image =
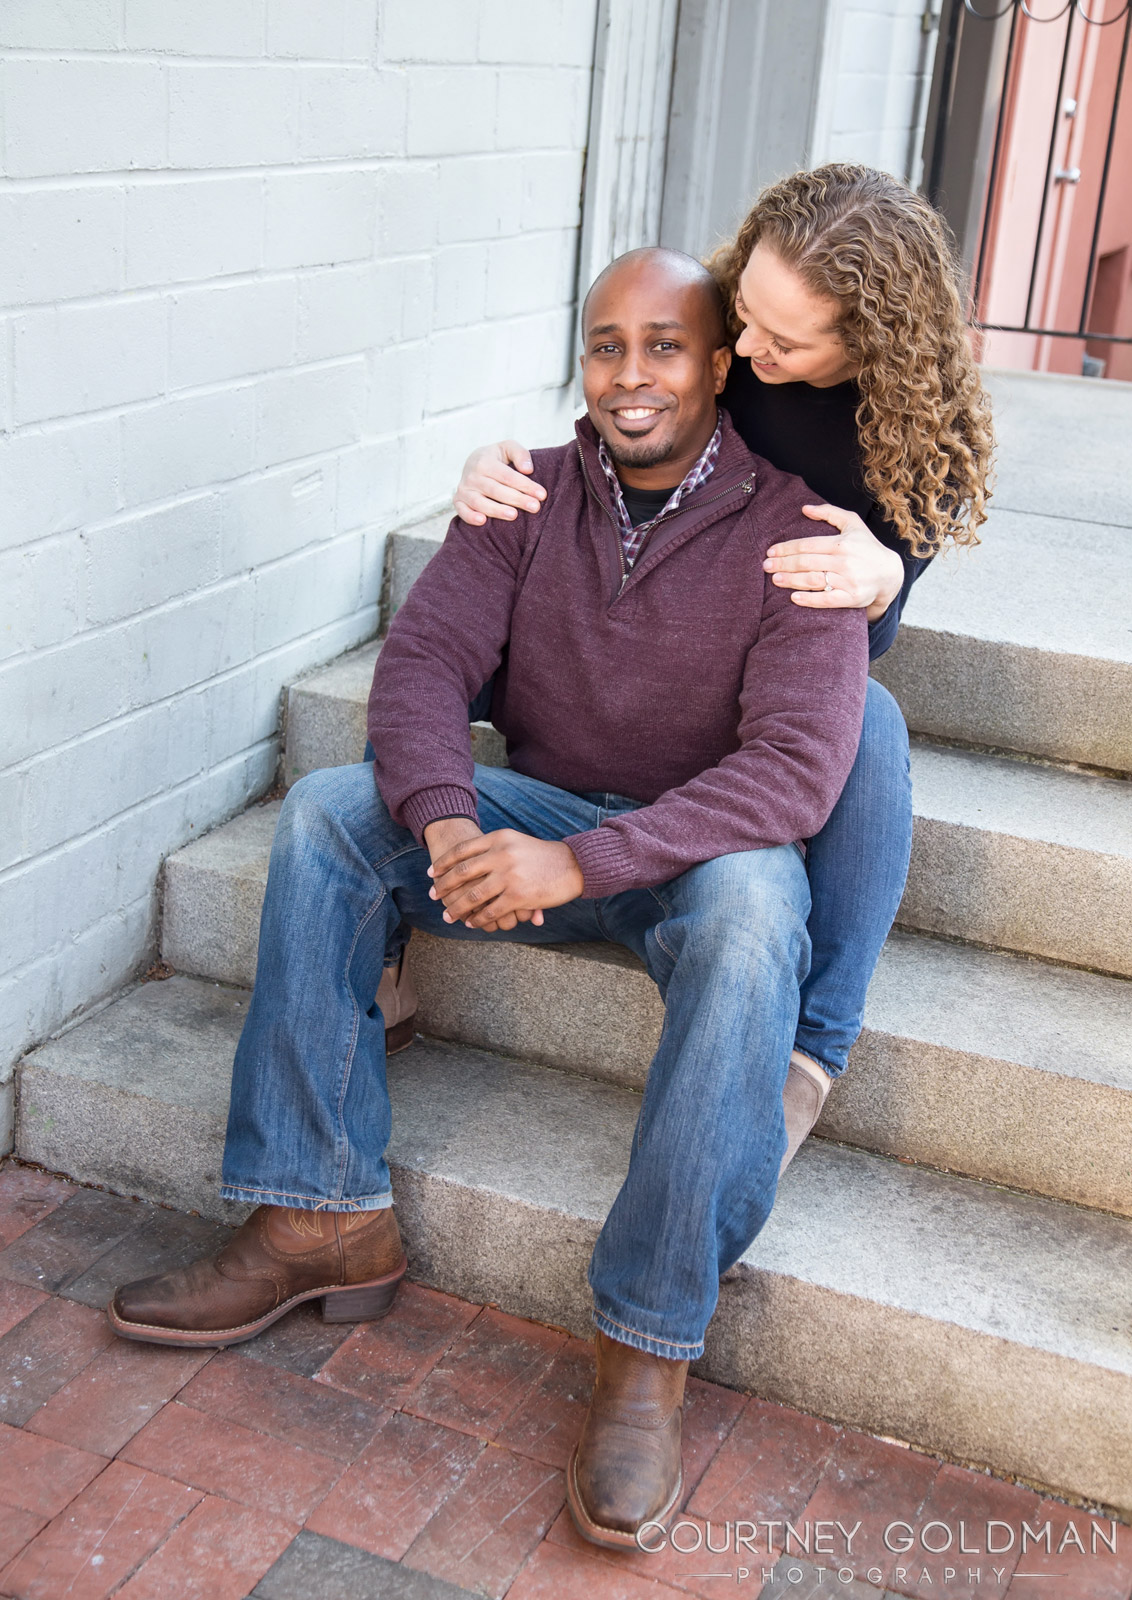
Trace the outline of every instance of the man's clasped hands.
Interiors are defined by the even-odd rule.
[[[430,897],[444,902],[444,921],[490,932],[512,930],[520,921],[542,926],[544,909],[567,903],[583,894],[584,877],[568,844],[542,840],[508,828],[485,833],[469,818],[457,817],[430,823],[423,832],[433,862],[428,873],[434,879]]]

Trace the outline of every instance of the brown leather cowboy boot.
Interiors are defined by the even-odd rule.
[[[407,1264],[393,1210],[334,1212],[263,1206],[257,1208],[216,1256],[197,1261],[187,1268],[133,1282],[116,1290],[106,1313],[115,1332],[126,1339],[175,1346],[224,1346],[250,1339],[302,1302],[321,1297],[323,1320],[337,1322],[377,1319],[389,1311]]]
[[[578,1533],[591,1542],[613,1548],[637,1548],[636,1533],[645,1522],[664,1523],[678,1505],[682,1487],[681,1439],[682,1405],[688,1362],[659,1357],[610,1339],[600,1329],[596,1335],[597,1372],[590,1407],[567,1471],[567,1502]]]
[[[780,1177],[818,1120],[833,1080],[822,1067],[795,1049],[791,1054],[787,1077],[783,1093],[783,1108],[788,1144],[780,1165]]]
[[[408,965],[408,952],[406,948],[395,966],[384,967],[376,995],[376,1004],[381,1011],[385,1025],[386,1055],[391,1055],[409,1046],[413,1041],[417,1000],[417,993]]]

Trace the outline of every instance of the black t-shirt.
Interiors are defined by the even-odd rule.
[[[636,527],[651,520],[659,515],[676,488],[675,484],[668,488],[656,490],[633,488],[621,482],[621,491],[632,525]]]
[[[900,555],[906,575],[900,593],[885,614],[869,627],[869,659],[875,659],[890,647],[896,635],[902,610],[913,583],[931,559],[915,557],[863,484],[856,413],[860,398],[856,383],[851,380],[824,389],[802,382],[766,384],[755,375],[747,359],[734,357],[721,400],[738,432],[750,449],[784,471],[800,476],[820,499],[858,514],[880,542]],[[824,531],[820,523],[812,525],[815,537]]]

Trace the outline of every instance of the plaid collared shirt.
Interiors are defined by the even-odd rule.
[[[603,440],[599,441],[599,460],[611,488],[615,510],[621,529],[622,546],[627,570],[633,567],[645,538],[660,519],[676,509],[687,494],[702,484],[713,472],[721,441],[721,423],[717,422],[716,429],[704,450],[655,517],[635,527],[631,522],[615,467]]]

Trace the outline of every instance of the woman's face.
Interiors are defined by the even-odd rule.
[[[770,246],[760,242],[754,249],[739,280],[735,311],[745,325],[736,343],[736,356],[748,359],[754,372],[765,383],[806,382],[816,387],[830,387],[856,375],[857,368],[848,358],[837,327],[838,309],[836,301],[815,294]]]

